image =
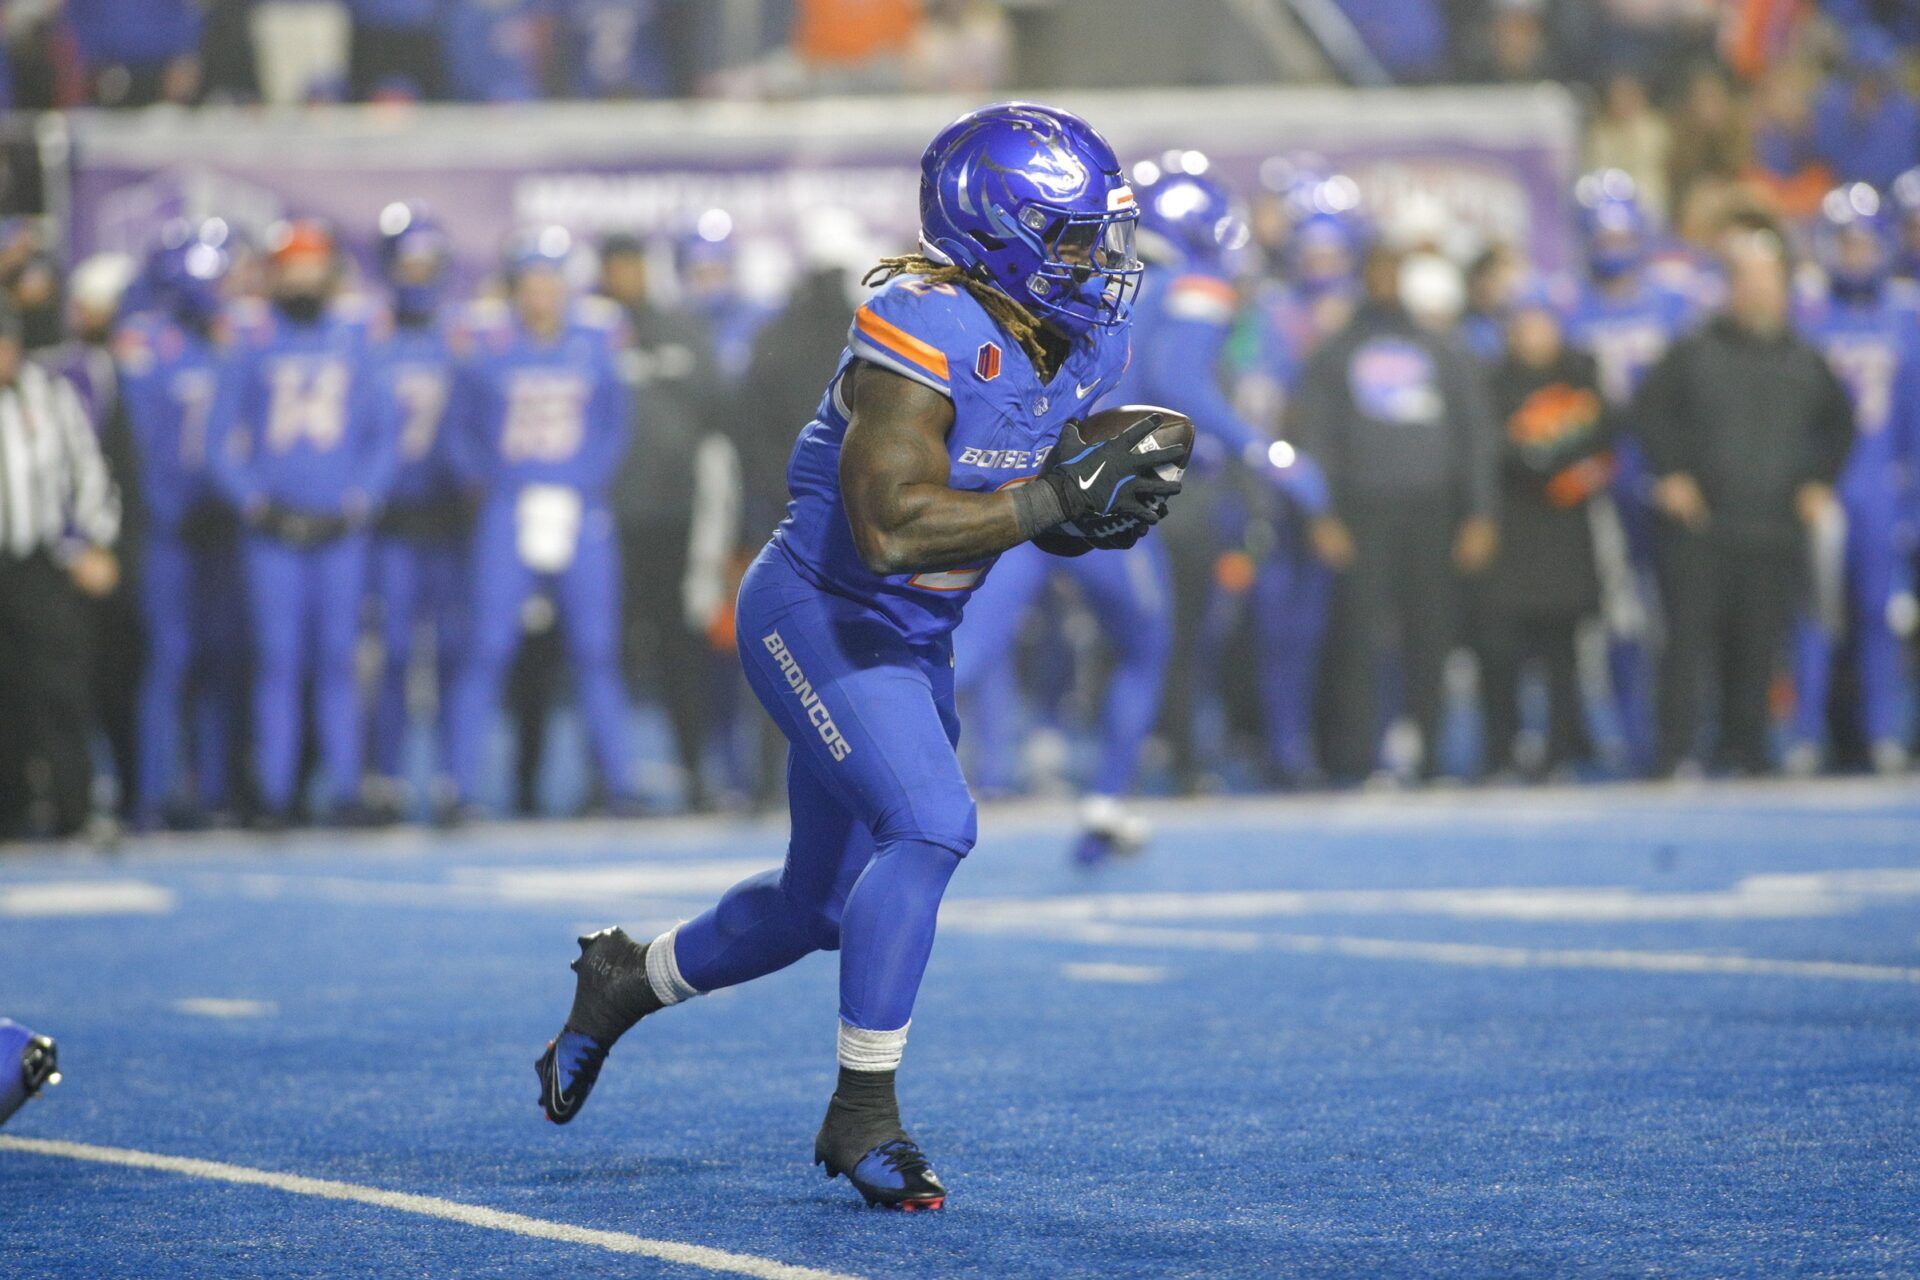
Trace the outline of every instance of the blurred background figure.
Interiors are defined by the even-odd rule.
[[[114,324],[137,267],[130,255],[101,252],[75,265],[67,284],[63,340],[41,352],[39,358],[74,387],[93,426],[109,471],[122,493],[122,530],[115,549],[122,570],[114,590],[85,602],[93,645],[92,695],[97,727],[106,743],[112,771],[95,780],[95,810],[123,821],[129,818],[137,784],[137,712],[144,643],[137,585],[142,575],[139,508],[123,390],[112,347]]]
[[[374,817],[396,819],[413,813],[415,798],[408,780],[407,753],[417,718],[426,732],[435,780],[433,807],[443,815],[454,802],[445,774],[450,752],[446,727],[452,682],[463,658],[472,586],[466,569],[470,519],[452,459],[449,416],[454,368],[465,339],[460,323],[446,312],[452,249],[438,220],[419,203],[395,202],[381,211],[378,224],[379,267],[390,296],[392,329],[371,352],[378,412],[396,433],[397,463],[391,487],[373,530],[370,590],[379,608],[382,666],[373,704],[371,766],[366,799]],[[432,708],[423,718],[412,713],[422,700]]]
[[[1576,220],[1585,271],[1567,317],[1566,340],[1595,358],[1601,392],[1614,414],[1627,413],[1641,378],[1695,318],[1691,298],[1654,277],[1651,267],[1654,234],[1630,177],[1619,170],[1604,170],[1583,176],[1576,185]],[[1616,446],[1614,479],[1608,494],[1588,506],[1602,586],[1612,715],[1616,724],[1617,762],[1630,772],[1643,773],[1652,768],[1654,751],[1654,622],[1648,604],[1655,599],[1651,483],[1637,437],[1629,435]]]
[[[586,726],[609,813],[638,813],[630,740],[629,702],[619,663],[621,566],[616,520],[609,500],[633,431],[632,408],[618,369],[617,330],[584,322],[576,313],[568,277],[575,246],[566,230],[550,225],[520,233],[509,243],[505,263],[511,314],[477,336],[456,384],[457,464],[462,483],[480,504],[472,547],[471,633],[466,658],[455,687],[448,725],[454,792],[461,807],[477,804],[482,767],[506,672],[520,643],[522,606],[537,587],[548,589],[556,603],[571,663],[578,709]]]
[[[262,824],[274,829],[293,819],[303,733],[308,721],[305,685],[312,680],[311,721],[325,766],[333,819],[345,822],[362,821],[363,714],[355,661],[366,585],[369,525],[387,496],[397,462],[396,439],[379,388],[365,324],[331,310],[341,273],[332,231],[315,220],[298,220],[277,226],[269,235],[272,312],[261,327],[243,338],[222,377],[207,430],[207,459],[220,492],[244,523],[243,553],[254,662],[251,726]]]
[[[1767,692],[1807,575],[1807,538],[1834,507],[1833,487],[1854,440],[1854,417],[1847,393],[1818,350],[1794,330],[1790,313],[1788,250],[1778,229],[1757,217],[1733,225],[1722,243],[1728,298],[1724,310],[1673,346],[1646,376],[1634,404],[1631,422],[1646,452],[1653,483],[1656,546],[1668,633],[1659,687],[1659,740],[1654,769],[1663,776],[1705,768],[1703,697],[1711,688],[1719,709],[1717,758],[1741,773],[1764,774],[1773,771]]]
[[[634,413],[633,437],[613,487],[613,507],[621,538],[624,657],[629,678],[646,687],[668,712],[688,806],[698,811],[710,807],[705,766],[708,721],[714,710],[703,627],[690,626],[685,606],[700,450],[708,436],[724,429],[722,382],[710,338],[703,319],[691,310],[664,306],[652,285],[648,249],[635,237],[614,234],[601,241],[599,292],[618,308],[626,337],[619,364]]]
[[[1461,576],[1482,572],[1495,552],[1498,436],[1489,414],[1482,375],[1465,349],[1416,322],[1402,299],[1402,254],[1383,245],[1371,251],[1364,272],[1364,298],[1351,321],[1308,358],[1290,416],[1295,443],[1324,469],[1331,492],[1330,511],[1314,522],[1312,537],[1324,560],[1339,571],[1326,678],[1334,715],[1327,763],[1335,777],[1355,782],[1372,776],[1379,765],[1389,666],[1397,658],[1406,705],[1421,736],[1417,774],[1430,778],[1440,773],[1445,660],[1461,634]]]
[[[1893,252],[1881,196],[1864,182],[1835,188],[1823,202],[1812,240],[1827,289],[1800,320],[1804,330],[1846,387],[1853,405],[1855,435],[1837,484],[1839,504],[1813,532],[1815,591],[1795,630],[1795,703],[1786,762],[1792,773],[1812,775],[1831,757],[1835,740],[1848,734],[1864,745],[1867,762],[1880,773],[1898,773],[1907,766],[1907,690],[1895,602],[1912,591],[1910,566],[1900,547],[1902,476],[1911,474],[1920,422],[1920,324],[1911,308],[1891,296],[1887,286]],[[1837,717],[1830,715],[1834,668],[1844,642],[1854,670],[1853,694]]]
[[[139,290],[141,307],[119,327],[115,344],[133,453],[139,552],[139,600],[146,638],[146,658],[139,698],[139,764],[132,776],[132,821],[140,831],[167,826],[194,828],[232,817],[236,801],[232,767],[242,737],[248,630],[233,511],[221,501],[212,479],[207,437],[216,391],[232,344],[221,292],[230,263],[227,226],[218,219],[196,226],[182,219],[165,227],[144,268]],[[192,761],[190,785],[183,785],[181,764]]]
[[[100,598],[116,588],[120,570],[112,549],[119,533],[120,501],[84,407],[72,384],[26,358],[20,316],[0,300],[0,505],[0,670],[8,674],[0,683],[0,836],[71,835],[81,832],[90,815],[93,769],[89,751],[91,642],[81,597]]]
[[[1505,354],[1489,376],[1492,413],[1502,429],[1498,548],[1485,576],[1481,642],[1483,703],[1485,710],[1485,766],[1498,777],[1565,777],[1591,758],[1575,650],[1580,626],[1600,609],[1600,584],[1587,505],[1607,488],[1614,417],[1602,395],[1594,358],[1566,346],[1561,312],[1544,286],[1537,282],[1521,287],[1507,315]],[[1537,662],[1547,695],[1544,749],[1529,751],[1522,737],[1522,676]]]

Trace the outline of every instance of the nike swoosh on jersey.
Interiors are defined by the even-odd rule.
[[[1099,385],[1102,379],[1096,379],[1093,383],[1084,385],[1076,383],[1075,391],[1077,399],[1084,399],[1095,388]]]

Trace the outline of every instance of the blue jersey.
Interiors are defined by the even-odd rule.
[[[455,369],[454,345],[445,327],[434,325],[397,327],[375,350],[378,391],[390,418],[397,424],[397,467],[388,496],[389,506],[428,504],[448,496],[456,488],[445,442],[445,425]]]
[[[1582,289],[1566,319],[1567,342],[1593,356],[1598,367],[1602,394],[1615,407],[1628,405],[1642,376],[1662,357],[1670,344],[1692,322],[1693,303],[1680,292],[1641,279],[1631,291],[1615,297],[1590,285]]]
[[[1043,383],[1025,353],[964,288],[900,276],[875,293],[855,314],[846,349],[811,422],[801,432],[787,468],[791,503],[772,540],[801,577],[822,589],[862,604],[888,619],[912,644],[941,639],[957,625],[966,602],[993,563],[992,558],[945,570],[895,575],[876,574],[863,564],[853,542],[839,484],[839,459],[851,411],[841,388],[854,361],[868,362],[936,390],[953,402],[955,417],[948,441],[950,488],[987,493],[1031,480],[1042,470],[1066,421],[1080,417],[1117,384],[1128,359],[1127,329],[1097,330],[1076,344],[1051,381]]]
[[[121,376],[121,394],[134,447],[142,498],[156,532],[171,533],[195,506],[215,496],[208,463],[208,428],[223,365],[223,352],[210,340],[155,314],[134,315],[115,335],[115,352]]]
[[[241,509],[263,500],[316,514],[342,514],[357,497],[375,507],[384,499],[397,461],[394,419],[379,395],[366,324],[332,313],[312,323],[295,322],[275,311],[237,340],[235,354],[222,379],[208,428],[209,459],[216,484],[231,503]]]
[[[1841,481],[1843,488],[1866,483],[1893,483],[1895,466],[1909,457],[1916,437],[1914,379],[1920,375],[1920,335],[1914,313],[1895,301],[1884,299],[1850,305],[1823,299],[1800,317],[1801,331],[1824,352],[1833,370],[1847,388],[1855,410],[1856,440]]]
[[[591,498],[605,498],[629,439],[632,414],[607,329],[571,320],[553,340],[538,339],[511,322],[478,332],[457,376],[451,458],[462,481],[471,486],[499,493],[533,483],[563,485]]]
[[[466,101],[528,101],[540,96],[539,71],[542,49],[542,25],[550,6],[547,0],[467,0],[442,7],[442,52],[455,98]]]

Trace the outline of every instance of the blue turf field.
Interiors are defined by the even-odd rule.
[[[1866,785],[1507,793],[1166,806],[1149,856],[1090,876],[1065,865],[1066,824],[1048,811],[988,812],[981,845],[954,883],[902,1077],[907,1116],[954,1192],[944,1215],[870,1213],[809,1163],[833,1068],[834,966],[830,957],[651,1020],[616,1050],[591,1106],[566,1130],[540,1120],[530,1063],[568,1005],[573,932],[618,919],[639,935],[698,909],[737,875],[777,859],[781,834],[764,826],[513,827],[467,834],[153,841],[117,857],[0,856],[0,1011],[59,1036],[67,1081],[0,1130],[0,1276],[702,1276],[718,1265],[773,1276],[781,1263],[859,1276],[1673,1275],[1920,1275],[1920,792]],[[104,1162],[83,1148],[21,1149],[21,1138],[96,1144],[434,1197],[386,1207]],[[503,1230],[430,1216],[449,1202],[526,1215]],[[629,1252],[631,1236],[730,1251],[676,1262]],[[528,1220],[624,1234],[568,1240]]]

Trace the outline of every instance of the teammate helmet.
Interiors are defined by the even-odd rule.
[[[1096,327],[1114,328],[1127,322],[1142,270],[1133,243],[1139,212],[1112,147],[1080,117],[1059,109],[1028,103],[1007,103],[982,108],[959,118],[935,137],[922,156],[921,239],[925,253],[1001,290],[1036,314],[1077,335]]]
[[[274,266],[281,267],[298,258],[317,257],[331,261],[335,253],[335,241],[332,231],[323,221],[313,218],[298,218],[277,223],[267,231],[267,248],[269,257]]]
[[[1897,215],[1900,264],[1901,274],[1911,277],[1920,276],[1920,166],[1901,173],[1892,183],[1888,193]]]
[[[1170,152],[1159,161],[1142,161],[1133,171],[1140,214],[1139,233],[1143,254],[1177,267],[1219,271],[1227,268],[1230,257],[1245,247],[1251,235],[1247,221],[1226,187],[1208,175],[1206,158],[1198,152]]]
[[[221,285],[232,262],[228,247],[232,235],[224,220],[211,219],[196,225],[185,219],[174,219],[165,224],[147,258],[140,282],[141,302],[164,310],[188,325],[202,326],[219,312],[222,302]]]
[[[574,241],[570,232],[562,226],[550,224],[543,226],[526,228],[513,234],[508,240],[503,256],[503,269],[510,282],[531,271],[543,270],[566,274],[573,257]]]
[[[425,316],[436,310],[445,284],[446,267],[452,254],[447,234],[425,206],[412,202],[395,202],[385,206],[378,217],[379,261],[382,274],[393,291],[396,309],[404,315]]]
[[[1823,198],[1813,234],[1813,249],[1833,291],[1843,294],[1870,292],[1878,287],[1888,270],[1887,234],[1881,197],[1871,185],[1859,181],[1834,188]]]
[[[1614,280],[1638,268],[1645,255],[1648,227],[1632,178],[1622,170],[1608,169],[1586,174],[1576,183],[1575,194],[1579,205],[1578,224],[1586,249],[1589,272],[1598,280]]]

